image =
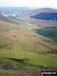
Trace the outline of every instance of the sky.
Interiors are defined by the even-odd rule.
[[[27,7],[31,8],[29,7],[34,8],[32,7],[37,8],[42,8],[46,7],[51,8],[57,8],[57,0],[0,0],[0,7]]]

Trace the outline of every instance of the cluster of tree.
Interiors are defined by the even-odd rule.
[[[49,20],[57,20],[57,13],[42,13],[35,15],[29,17],[32,18],[38,19]]]

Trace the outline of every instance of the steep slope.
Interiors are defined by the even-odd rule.
[[[19,24],[19,22],[8,17],[8,15],[4,13],[0,13],[0,20],[3,21],[15,24]]]

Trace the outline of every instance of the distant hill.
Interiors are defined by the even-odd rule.
[[[29,16],[38,14],[43,13],[57,13],[57,9],[47,8],[41,8],[37,9],[31,9],[23,12],[27,15],[31,15]]]
[[[33,9],[27,10],[23,12],[22,13],[21,15],[17,14],[17,16],[13,17],[13,18],[23,21],[28,22],[34,24],[38,26],[45,27],[57,27],[57,20],[56,22],[57,18],[57,9],[47,8],[41,8],[39,9]]]
[[[40,9],[33,9],[33,10],[29,10],[29,11],[27,11],[27,14],[30,15],[30,18],[35,18],[35,19],[43,19],[43,20],[57,20],[57,9],[52,9],[52,8],[40,8]],[[30,13],[30,14],[29,14]]]
[[[22,7],[0,7],[0,12],[3,12],[7,14],[12,13],[16,13],[22,11],[28,10],[30,8]]]

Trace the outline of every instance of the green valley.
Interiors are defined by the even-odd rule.
[[[2,15],[0,15],[0,76],[38,76],[38,72],[40,72],[44,70],[47,71],[45,70],[52,71],[57,71],[57,40],[56,42],[57,38],[57,29],[48,27],[46,28],[38,26],[35,25],[27,22],[20,21],[10,18],[6,17]]]

